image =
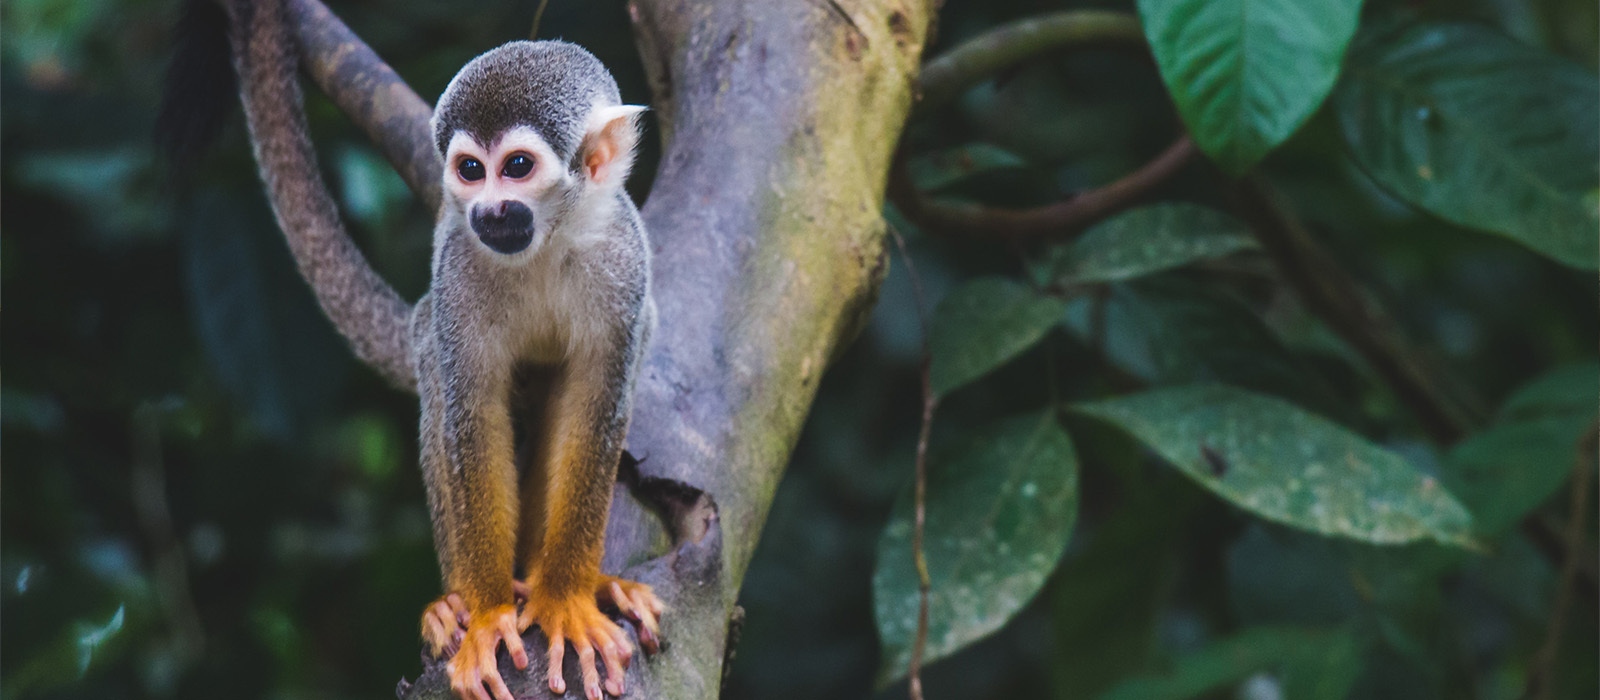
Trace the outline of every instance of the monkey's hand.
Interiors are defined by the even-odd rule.
[[[549,638],[549,688],[554,694],[566,693],[566,683],[562,672],[567,643],[571,642],[578,656],[585,697],[589,700],[601,700],[601,684],[596,662],[597,651],[606,666],[605,692],[620,697],[625,690],[624,673],[631,659],[633,648],[624,631],[600,611],[594,595],[586,592],[574,596],[558,597],[534,589],[525,605],[519,623],[521,630],[536,623]]]
[[[472,612],[459,649],[447,664],[447,671],[453,691],[461,700],[515,700],[499,673],[496,653],[503,640],[515,666],[520,670],[528,667],[528,658],[518,631],[516,605],[507,604]]]
[[[653,653],[659,651],[659,629],[658,620],[665,608],[650,586],[629,580],[607,576],[596,593],[597,600],[604,605],[612,605],[639,625],[639,638],[646,652]]]
[[[450,593],[435,600],[426,607],[421,619],[421,637],[428,646],[430,655],[434,658],[448,658],[454,655],[459,648],[464,637],[469,618],[469,614],[461,597],[454,593]]]

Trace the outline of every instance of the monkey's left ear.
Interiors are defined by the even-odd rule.
[[[585,136],[579,148],[577,162],[584,176],[590,181],[596,183],[619,183],[627,178],[632,166],[639,137],[638,117],[648,108],[635,105],[618,105],[597,108],[591,113]]]

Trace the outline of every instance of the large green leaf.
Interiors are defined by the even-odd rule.
[[[1505,532],[1526,514],[1548,499],[1568,477],[1578,454],[1580,436],[1596,418],[1596,395],[1600,393],[1600,366],[1585,364],[1555,369],[1516,392],[1507,402],[1492,426],[1455,446],[1446,457],[1442,478],[1454,493],[1458,494],[1473,514],[1476,532],[1492,536]]]
[[[1381,544],[1396,544],[1430,538],[1443,543],[1470,545],[1471,516],[1436,480],[1415,470],[1404,459],[1292,404],[1224,385],[1196,385],[1162,389],[1075,406],[1079,411],[1117,424],[1206,488],[1238,506],[1267,519],[1315,532]]]
[[[1291,135],[1318,108],[1336,82],[1344,52],[1356,28],[1361,0],[1138,0],[1144,29],[1162,76],[1186,126],[1200,148],[1229,172],[1241,174]]]
[[[1002,277],[976,279],[952,291],[939,305],[932,320],[930,334],[930,350],[932,355],[931,382],[935,393],[944,394],[984,375],[1031,347],[1061,318],[1066,306],[1063,300],[1038,294],[1018,283]]]
[[[999,629],[1037,593],[1063,553],[1071,533],[1078,505],[1077,460],[1070,440],[1049,412],[1011,418],[986,428],[930,464],[926,508],[925,554],[931,582],[926,662],[939,659]],[[918,579],[912,557],[913,504],[909,487],[900,494],[878,546],[878,562],[873,581],[875,615],[883,649],[879,683],[890,682],[907,672],[919,609]]]
[[[1125,280],[1258,247],[1244,225],[1231,217],[1208,207],[1186,203],[1162,203],[1134,209],[1094,226],[1073,244],[1054,248],[1044,265],[1043,277],[1061,283],[1103,282]]]
[[[1316,700],[1344,700],[1361,671],[1360,646],[1354,634],[1346,630],[1332,632],[1288,627],[1259,627],[1211,644],[1177,661],[1168,673],[1129,679],[1101,695],[1099,700],[1181,700],[1195,697],[1264,672],[1269,673],[1275,697]]]
[[[1567,265],[1593,270],[1600,255],[1600,167],[1600,102],[1594,73],[1479,26],[1426,24],[1388,27],[1363,34],[1352,50],[1349,69],[1335,99],[1342,130],[1358,163],[1386,188],[1413,205],[1456,224],[1505,235]]]

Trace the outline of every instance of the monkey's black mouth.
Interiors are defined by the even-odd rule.
[[[525,205],[517,201],[507,200],[496,205],[474,206],[471,215],[471,227],[485,245],[496,252],[509,255],[522,251],[530,246],[534,239],[533,212]]]

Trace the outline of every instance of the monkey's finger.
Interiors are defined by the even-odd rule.
[[[633,593],[634,607],[642,612],[639,618],[642,622],[648,618],[653,629],[655,620],[662,612],[660,602],[649,591],[640,590]]]
[[[651,596],[647,593],[641,591],[635,593],[635,607],[642,612],[637,619],[640,624],[639,635],[641,643],[649,653],[659,652],[659,622],[657,617],[659,613],[654,610],[655,606],[651,604]]]
[[[463,627],[467,626],[470,620],[470,616],[467,608],[462,598],[458,594],[452,593],[446,596],[445,601],[448,610],[453,611],[456,621]],[[449,619],[449,615],[445,615],[442,619]]]
[[[459,675],[451,673],[451,685],[456,697],[466,700],[491,700],[485,690],[476,669],[470,669]]]
[[[429,644],[430,652],[434,658],[439,658],[443,651],[444,641],[450,637],[445,632],[443,627],[431,610],[422,617],[422,636]]]
[[[653,654],[659,651],[659,633],[658,624],[654,616],[648,614],[641,619],[638,631],[641,644],[646,651]]]
[[[531,593],[531,585],[525,580],[513,579],[512,583],[513,587],[514,598],[521,602],[526,601],[529,597]]]
[[[551,633],[549,641],[549,658],[548,673],[549,687],[552,692],[558,694],[565,694],[566,686],[563,673],[563,666],[566,644],[564,636],[558,633]]]
[[[638,614],[634,607],[634,603],[624,592],[620,585],[616,581],[612,581],[609,585],[609,590],[613,604],[624,614],[631,618],[637,619]]]
[[[580,639],[575,637],[573,641],[579,658],[579,666],[583,681],[585,695],[588,700],[601,700],[601,687],[599,674],[595,661],[595,653],[592,643],[586,639]]]
[[[619,644],[608,632],[598,640],[600,653],[606,668],[606,679],[605,688],[607,692],[614,696],[622,696],[624,689],[624,676],[631,654],[628,646]]]
[[[626,633],[620,626],[612,625],[609,633],[621,651],[621,656],[623,664],[625,668],[630,664],[633,647]]]
[[[499,630],[515,666],[519,669],[524,669],[528,668],[529,660],[523,642],[516,628],[516,621],[512,618],[502,618],[499,624]]]
[[[506,685],[498,670],[495,657],[487,655],[483,657],[480,674],[492,693],[494,700],[516,700]],[[479,683],[480,689],[483,684]]]
[[[452,628],[465,625],[461,618],[454,608],[445,600],[438,600],[429,609],[430,616],[435,617],[443,628]]]
[[[637,629],[641,646],[646,653],[653,654],[659,652],[659,644],[657,635],[646,626],[642,626]]]

